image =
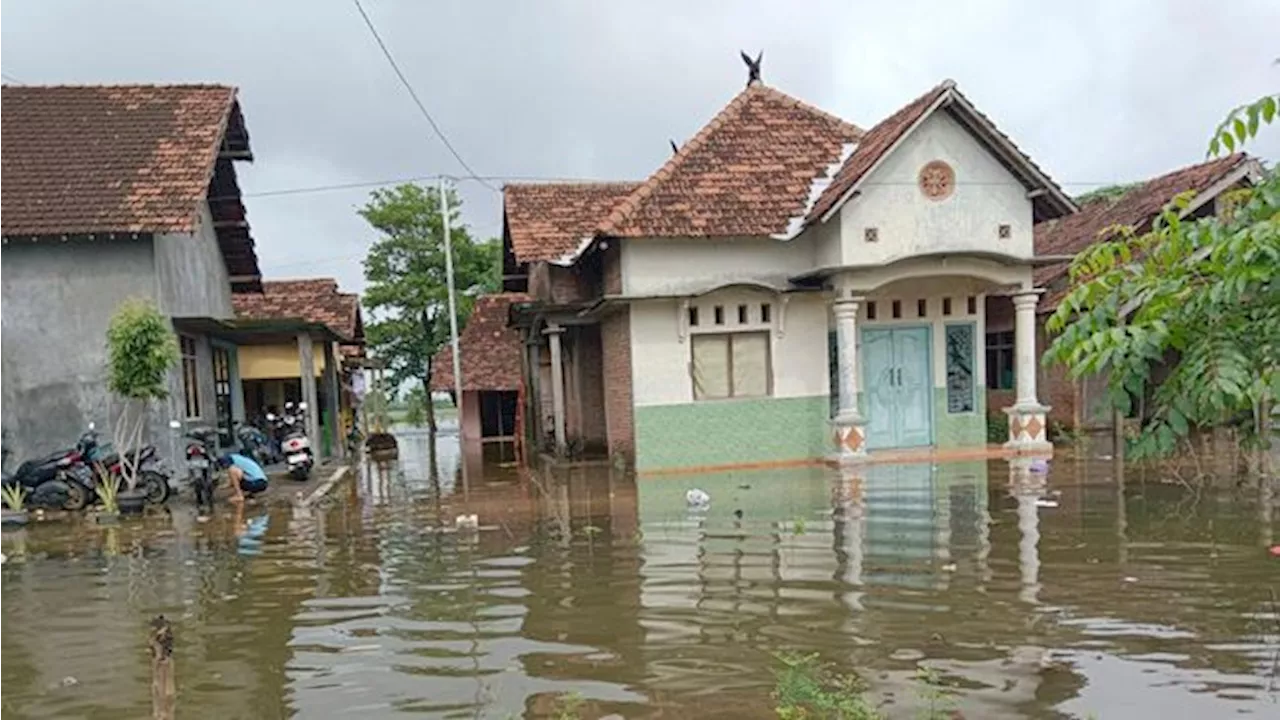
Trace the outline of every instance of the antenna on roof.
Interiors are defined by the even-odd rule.
[[[669,141],[673,154],[678,154],[679,150],[679,147],[675,141],[673,139],[669,140]]]
[[[763,54],[762,49],[754,60],[743,51],[739,50],[742,59],[748,68],[749,74],[747,86],[761,82],[761,65]]]

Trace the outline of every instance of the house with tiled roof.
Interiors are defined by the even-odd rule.
[[[232,291],[255,291],[261,287],[260,270],[236,175],[235,162],[252,160],[248,134],[235,88],[211,85],[7,86],[3,87],[0,232],[3,236],[3,423],[16,458],[70,445],[91,420],[108,427],[111,403],[105,382],[105,330],[112,315],[124,300],[140,296],[155,302],[179,333],[183,362],[171,373],[169,402],[153,412],[147,431],[150,440],[170,451],[168,420],[229,427],[236,410],[225,378],[234,346],[217,342],[212,331],[233,318]]]
[[[655,172],[640,183],[509,186],[504,191],[504,272],[507,290],[529,292],[530,302],[512,305],[510,321],[522,331],[531,435],[563,454],[572,447],[627,457],[641,472],[824,459],[856,464],[878,449],[986,447],[985,301],[991,296],[1009,296],[1017,311],[1017,366],[1035,368],[1034,318],[1039,296],[1033,227],[1075,213],[1077,204],[950,81],[942,82],[874,125],[853,124],[754,80]],[[1008,404],[1009,453],[1047,452],[1047,408],[1039,399],[1034,371],[1020,374],[1016,397]]]
[[[358,361],[363,357],[364,329],[358,294],[340,292],[337,281],[333,277],[283,280],[264,280],[260,292],[249,291],[233,293],[232,302],[239,325],[255,327],[256,333],[240,332],[236,356],[236,369],[246,418],[260,419],[270,412],[278,413],[287,403],[311,402],[318,410],[319,437],[333,447],[335,438],[344,437],[359,399],[352,391],[356,375],[363,372]],[[306,327],[324,331],[314,334],[310,382],[302,371],[304,358],[298,347],[297,330]],[[271,327],[283,327],[283,332],[268,332]]]
[[[1180,195],[1191,192],[1191,200],[1181,215],[1189,220],[1219,213],[1225,193],[1259,182],[1265,171],[1258,160],[1244,154],[1236,154],[1172,170],[1156,177],[1126,185],[1103,189],[1078,198],[1080,212],[1036,224],[1034,231],[1035,254],[1046,261],[1033,272],[1033,285],[1044,290],[1036,313],[1037,355],[1042,355],[1050,341],[1043,323],[1070,291],[1068,271],[1071,258],[1109,236],[1108,232],[1120,226],[1145,230]],[[1046,402],[1053,408],[1054,421],[1063,427],[1092,432],[1112,428],[1114,420],[1106,395],[1106,377],[1101,375],[1072,380],[1063,366],[1040,364],[1036,369]],[[1009,297],[993,296],[986,300],[986,384],[989,407],[1008,405],[1014,398],[1016,367],[1014,355],[1014,312]],[[1142,403],[1134,403],[1134,412],[1141,412]]]
[[[508,323],[511,306],[531,299],[526,294],[505,292],[478,296],[459,340],[462,398],[455,398],[455,405],[460,408],[459,429],[464,456],[484,457],[489,446],[504,445],[488,455],[505,459],[512,457],[517,434],[518,410],[522,388],[521,339],[519,332]],[[446,343],[432,361],[431,388],[433,393],[456,393],[452,346]]]

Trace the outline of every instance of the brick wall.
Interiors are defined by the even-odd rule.
[[[620,295],[622,291],[622,266],[620,240],[613,240],[603,254],[603,295]]]
[[[550,301],[555,304],[565,304],[587,300],[592,297],[591,290],[583,280],[582,276],[573,268],[568,268],[557,266],[548,266],[550,283]]]
[[[603,318],[601,329],[604,401],[606,429],[610,454],[621,454],[630,461],[634,462],[634,417],[632,383],[632,368],[629,309]]]
[[[596,325],[576,327],[575,338],[575,360],[578,364],[579,399],[580,405],[579,433],[584,449],[590,451],[607,450],[607,426],[604,410],[603,365],[600,327]]]

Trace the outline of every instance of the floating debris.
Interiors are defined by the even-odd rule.
[[[701,489],[693,488],[686,492],[686,501],[689,506],[701,508],[709,505],[711,501],[710,495]]]

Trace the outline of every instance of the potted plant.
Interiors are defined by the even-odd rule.
[[[100,487],[114,493],[114,504],[124,513],[141,512],[146,500],[146,490],[138,488],[139,466],[137,455],[130,452],[139,447],[151,402],[168,398],[168,371],[180,361],[177,340],[166,319],[150,301],[139,299],[131,299],[122,304],[113,316],[107,329],[108,373],[108,386],[124,402],[113,429],[114,445],[121,459],[119,477],[112,476],[111,482],[100,482]]]
[[[95,519],[98,524],[111,525],[118,523],[120,511],[119,500],[120,480],[114,476],[100,463],[94,463],[94,469],[97,481],[96,491],[101,509],[96,515]]]
[[[3,498],[3,506],[2,525],[7,527],[25,526],[28,521],[28,513],[25,507],[27,492],[26,488],[15,482],[14,484],[6,486],[0,492]]]

